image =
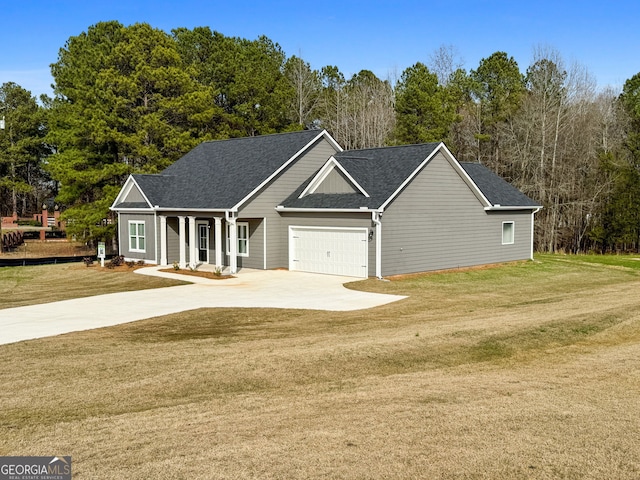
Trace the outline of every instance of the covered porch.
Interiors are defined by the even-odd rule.
[[[249,254],[250,223],[254,224],[253,232],[257,231],[261,219],[253,220],[239,220],[234,212],[225,212],[220,215],[194,215],[178,213],[172,214],[163,212],[157,215],[157,238],[158,265],[165,266],[175,263],[182,269],[210,265],[235,275]]]

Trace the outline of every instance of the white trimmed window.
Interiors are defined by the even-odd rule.
[[[129,229],[129,252],[139,252],[144,253],[146,252],[145,237],[145,221],[128,221]]]
[[[238,256],[247,257],[249,256],[249,226],[248,222],[236,222],[237,234],[237,252]],[[226,238],[227,254],[230,255],[230,224],[227,224],[226,234]]]
[[[508,222],[502,222],[502,245],[514,244],[514,240],[515,236],[514,232],[515,228],[513,221]]]

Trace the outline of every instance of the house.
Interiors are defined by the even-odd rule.
[[[392,275],[478,265],[533,258],[533,216],[542,206],[479,164],[458,162],[443,143],[435,143],[344,151],[326,131],[312,130],[202,143],[159,174],[134,174],[128,178],[111,208],[118,214],[119,251],[127,258],[165,266],[177,261],[182,268],[204,263],[228,267],[233,274],[240,268],[264,269],[287,268],[291,270],[360,277]]]

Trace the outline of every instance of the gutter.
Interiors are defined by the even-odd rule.
[[[534,210],[534,214],[542,208],[541,206],[502,206],[498,204],[490,206],[484,208],[485,211],[504,211],[525,210]]]
[[[161,211],[174,212],[189,212],[212,213],[217,213],[222,214],[229,211],[236,213],[238,210],[218,209],[190,208],[187,207],[183,208],[165,207],[161,207],[158,205],[154,205],[156,206],[145,208],[117,208],[113,206],[109,208],[111,211],[122,212],[147,212],[145,213]]]
[[[352,208],[343,208],[345,209],[337,208],[308,208],[290,207],[286,207],[279,205],[275,207],[275,211],[282,212],[298,212],[302,213],[307,212],[316,212],[320,213],[324,212],[333,213],[365,213],[369,212],[374,213],[379,211],[368,207]]]

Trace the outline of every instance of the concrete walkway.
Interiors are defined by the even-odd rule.
[[[77,331],[99,328],[200,308],[229,307],[283,308],[340,311],[366,309],[400,300],[407,297],[363,292],[346,289],[343,284],[354,280],[354,278],[274,270],[241,270],[234,279],[214,280],[157,271],[160,267],[148,267],[136,271],[135,273],[181,279],[195,283],[187,285],[109,294],[37,305],[0,310],[0,344],[5,344]]]

